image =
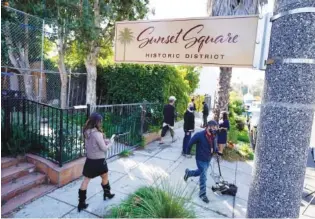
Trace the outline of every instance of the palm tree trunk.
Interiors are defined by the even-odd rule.
[[[218,87],[218,91],[216,97],[213,113],[214,115],[214,119],[219,122],[220,114],[222,111],[226,111],[228,110],[229,96],[230,89],[230,85],[232,74],[232,68],[228,67],[220,67],[220,73]]]
[[[242,1],[236,0],[230,1],[232,0],[208,0],[207,9],[208,7],[208,12],[210,16],[222,16],[241,15],[258,14],[258,7],[259,3],[266,3],[266,0],[246,0]],[[217,96],[217,100],[216,98],[214,108],[213,112],[215,121],[219,119],[220,111],[229,109],[228,108],[229,96],[232,68],[222,67],[221,66],[220,71],[219,86]]]

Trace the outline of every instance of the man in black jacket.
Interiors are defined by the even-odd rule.
[[[194,107],[192,103],[190,103],[184,115],[184,133],[185,135],[183,141],[183,150],[182,152],[183,156],[189,155],[188,154],[188,144],[191,138],[192,132],[194,132],[195,124],[195,118],[193,110],[194,110]]]
[[[164,116],[162,132],[161,133],[160,144],[163,144],[163,136],[164,138],[166,134],[168,130],[169,130],[172,137],[172,142],[174,142],[174,130],[175,114],[176,114],[174,105],[176,100],[177,99],[173,96],[172,95],[169,99],[169,104],[165,105],[163,111],[163,116]]]
[[[207,119],[209,115],[209,108],[207,104],[208,103],[203,102],[202,105],[203,103],[203,112],[202,110],[203,114],[203,127],[206,127],[207,125]]]

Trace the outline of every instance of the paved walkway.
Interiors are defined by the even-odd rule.
[[[253,166],[253,162],[222,162],[222,173],[225,179],[237,185],[239,190],[236,197],[215,195],[211,190],[214,180],[210,175],[211,170],[209,171],[207,185],[208,196],[210,200],[209,204],[203,203],[198,197],[198,179],[189,179],[188,183],[183,182],[183,176],[185,168],[196,168],[195,158],[188,159],[181,156],[182,139],[183,135],[182,130],[178,129],[176,133],[179,139],[178,141],[172,144],[160,146],[156,142],[151,144],[144,150],[136,151],[133,156],[126,158],[122,158],[108,161],[110,172],[109,177],[113,192],[117,195],[111,200],[103,201],[102,197],[101,178],[91,180],[87,194],[89,206],[85,211],[78,213],[76,207],[78,199],[77,195],[81,180],[77,180],[21,208],[13,217],[20,218],[55,218],[59,217],[68,218],[85,218],[102,217],[109,212],[112,206],[116,205],[126,198],[138,188],[145,185],[160,185],[162,180],[168,182],[172,185],[180,185],[192,194],[192,203],[194,206],[198,217],[204,218],[225,217],[245,217],[249,187],[252,178],[251,174]],[[315,181],[315,176],[314,172],[308,172],[309,176],[307,181],[309,189],[314,189]],[[314,205],[309,207],[306,215],[314,217],[315,208]],[[214,172],[217,172],[217,167],[214,165]],[[302,207],[307,203],[302,203]]]

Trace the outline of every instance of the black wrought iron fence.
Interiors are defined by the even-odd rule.
[[[63,163],[71,161],[80,157],[84,156],[85,152],[82,136],[82,128],[88,116],[87,109],[62,109],[33,101],[24,99],[20,99],[2,98],[1,111],[2,109],[2,149],[4,153],[16,154],[28,151],[59,164],[61,167]],[[16,141],[18,137],[19,142]]]
[[[1,103],[1,111],[2,153],[7,154],[27,152],[33,153],[60,165],[72,161],[85,155],[84,140],[82,134],[82,128],[91,112],[96,111],[103,115],[103,130],[109,139],[114,133],[118,136],[114,146],[107,152],[107,158],[114,156],[125,150],[129,150],[141,144],[143,133],[147,132],[152,126],[156,126],[161,123],[161,119],[159,115],[160,104],[141,103],[135,104],[127,104],[98,106],[91,108],[89,105],[85,106],[62,109],[48,105],[25,99],[2,98]]]

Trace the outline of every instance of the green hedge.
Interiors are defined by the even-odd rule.
[[[247,143],[251,143],[250,142],[248,131],[244,130],[239,132],[238,131],[237,140],[240,141]]]
[[[169,96],[174,96],[177,98],[176,105],[176,109],[179,113],[179,116],[183,115],[187,107],[189,100],[189,95],[199,82],[198,77],[200,76],[190,68],[178,68],[173,66],[159,65],[120,64],[112,64],[114,65],[99,66],[98,69],[97,91],[98,103],[106,104],[135,103],[146,101],[150,102],[167,103]]]

